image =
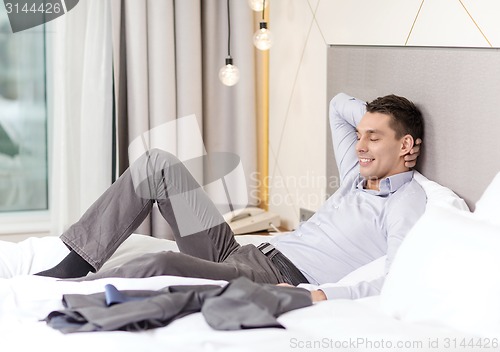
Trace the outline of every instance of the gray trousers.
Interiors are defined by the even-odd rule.
[[[253,245],[240,246],[235,240],[231,230],[214,204],[182,163],[170,153],[155,149],[139,158],[86,212],[81,219],[60,236],[62,241],[94,267],[97,273],[88,275],[86,279],[95,279],[105,277],[117,277],[138,278],[165,275],[171,275],[212,279],[230,280],[243,276],[260,283],[273,283],[286,282],[273,263]],[[150,212],[155,201],[158,203],[159,211],[172,228],[180,252],[164,252],[142,255],[118,268],[105,271],[99,271],[103,264],[143,221]]]

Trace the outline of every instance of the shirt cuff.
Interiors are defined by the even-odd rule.
[[[352,299],[351,295],[351,291],[349,287],[344,287],[338,286],[340,287],[325,287],[317,288],[322,290],[325,294],[328,300],[333,299]]]
[[[351,292],[350,288],[345,286],[341,286],[337,284],[316,285],[308,284],[301,284],[297,286],[311,291],[318,290],[322,290],[325,294],[328,299],[351,299]]]

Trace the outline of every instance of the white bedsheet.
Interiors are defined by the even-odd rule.
[[[466,351],[470,350],[485,351],[485,348],[469,349],[465,348],[445,349],[445,343],[473,338],[453,330],[428,324],[411,324],[402,322],[383,313],[379,308],[379,296],[354,301],[346,300],[334,300],[318,304],[282,315],[279,319],[286,329],[262,329],[226,332],[212,330],[199,313],[182,318],[165,327],[138,333],[117,332],[78,333],[65,335],[49,327],[41,321],[50,311],[62,308],[61,297],[63,293],[87,293],[102,292],[106,283],[111,283],[120,289],[157,289],[174,284],[199,284],[203,283],[225,284],[221,281],[165,276],[141,279],[110,278],[86,282],[69,282],[50,278],[26,275],[18,275],[11,278],[0,279],[0,344],[3,351],[62,351],[66,352],[83,351],[267,351],[333,350],[338,351]],[[131,256],[150,251],[153,243],[156,250],[175,249],[175,243],[134,235],[120,248],[107,265],[118,265]],[[21,251],[26,259],[30,251],[41,245],[49,252],[46,247],[52,243],[55,256],[35,254],[30,266],[22,267],[27,273],[44,268],[43,258],[52,263],[65,255],[65,246],[60,247],[56,237],[40,241],[27,242]],[[260,243],[265,237],[244,237],[239,242]],[[406,346],[398,348],[399,343],[413,345],[413,349]],[[441,348],[435,348],[437,342]],[[1,250],[4,243],[0,243]]]

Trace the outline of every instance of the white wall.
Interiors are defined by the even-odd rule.
[[[270,28],[275,36],[270,56],[270,210],[281,214],[284,227],[293,228],[298,224],[300,206],[316,211],[325,199],[325,172],[326,125],[328,98],[326,94],[326,50],[328,44],[447,46],[500,47],[500,1],[495,0],[292,0],[270,0]]]

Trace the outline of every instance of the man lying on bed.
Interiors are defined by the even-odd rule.
[[[332,99],[330,106],[330,119],[336,159],[341,179],[341,186],[310,219],[289,234],[280,235],[257,247],[253,245],[240,246],[235,240],[232,232],[214,205],[181,162],[172,155],[161,150],[152,150],[141,157],[91,206],[81,219],[60,236],[72,252],[54,268],[37,274],[61,278],[75,278],[85,276],[89,271],[98,272],[86,278],[119,277],[143,277],[170,275],[228,280],[243,276],[260,283],[287,283],[293,285],[308,283],[321,286],[311,293],[314,300],[345,298],[353,299],[378,294],[385,277],[348,287],[321,287],[322,284],[335,282],[356,269],[387,254],[386,269],[387,272],[399,246],[410,229],[425,210],[426,194],[414,179],[411,169],[415,164],[423,131],[422,113],[407,99],[393,95],[379,98],[367,104],[344,94],[340,94]],[[180,252],[163,252],[141,256],[117,268],[102,272],[98,270],[118,247],[142,222],[151,210],[155,200],[162,215],[172,227]]]

